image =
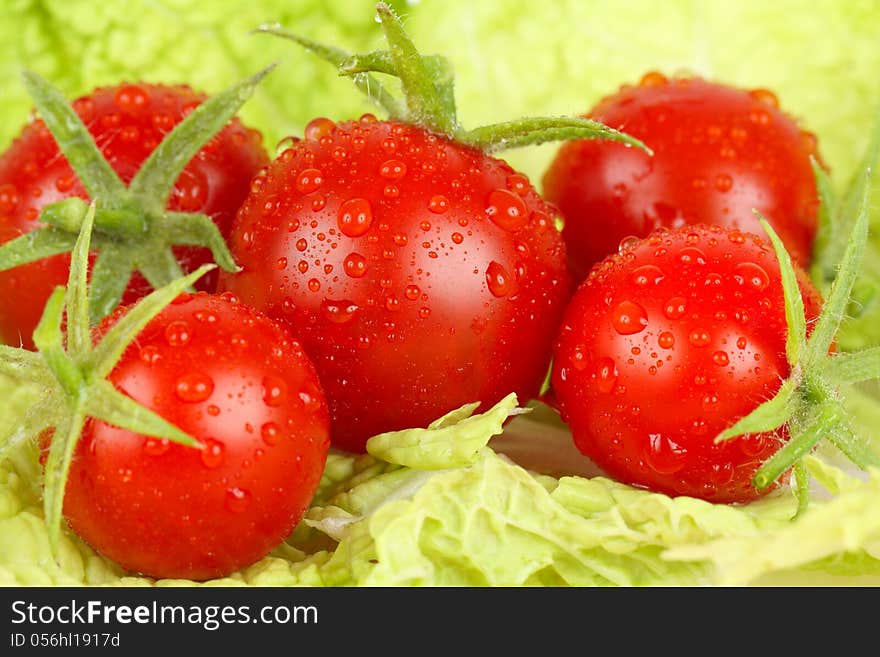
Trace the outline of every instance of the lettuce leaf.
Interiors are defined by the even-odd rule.
[[[265,559],[229,577],[202,583],[133,577],[101,557],[69,532],[65,534],[59,562],[51,560],[39,500],[39,468],[33,443],[24,443],[0,464],[0,585],[63,585],[482,586],[651,586],[761,583],[772,575],[812,581],[815,575],[862,583],[880,576],[880,471],[858,479],[815,457],[808,458],[811,472],[830,494],[817,497],[805,514],[792,521],[798,503],[786,489],[747,505],[719,505],[688,497],[673,498],[620,484],[603,477],[564,476],[557,478],[532,472],[489,447],[479,447],[473,460],[464,465],[450,448],[464,435],[486,444],[498,430],[499,413],[508,414],[514,397],[485,413],[471,416],[472,404],[436,423],[431,440],[413,443],[413,429],[389,434],[382,440],[392,455],[397,443],[412,459],[432,464],[428,471],[392,464],[370,455],[331,454],[320,491],[306,518],[288,540]],[[451,460],[437,462],[438,447],[446,441]]]

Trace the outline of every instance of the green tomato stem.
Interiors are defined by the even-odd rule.
[[[791,437],[789,441],[759,468],[754,477],[754,484],[759,489],[767,488],[782,474],[811,451],[816,444],[829,430],[833,426],[840,421],[842,410],[837,403],[829,400],[818,407],[812,415],[804,430]]]
[[[787,379],[782,384],[774,397],[755,408],[752,412],[718,435],[715,439],[715,444],[723,442],[745,434],[769,432],[779,428],[789,420],[795,412],[801,402],[798,393],[798,383],[792,379]]]

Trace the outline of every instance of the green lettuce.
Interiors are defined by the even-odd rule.
[[[807,459],[813,476],[833,495],[816,499],[805,513],[792,521],[798,503],[786,489],[747,505],[719,505],[688,497],[673,498],[620,484],[603,477],[547,476],[527,469],[486,445],[499,430],[499,416],[507,417],[516,407],[512,397],[482,415],[472,415],[473,405],[466,406],[416,434],[411,429],[383,436],[381,454],[403,454],[420,467],[407,467],[369,455],[331,454],[320,488],[308,515],[287,541],[267,557],[239,573],[206,583],[132,577],[66,532],[58,561],[51,559],[39,498],[39,475],[34,443],[24,442],[0,467],[0,585],[80,585],[519,586],[699,586],[713,584],[747,584],[796,574],[806,581],[817,575],[858,584],[880,575],[880,471],[861,481],[815,456]],[[463,461],[455,446],[463,437],[474,441],[473,456]]]
[[[488,413],[476,417],[468,406],[428,427],[385,435],[371,443],[371,455],[331,454],[311,510],[287,541],[266,558],[239,573],[203,585],[545,585],[880,584],[880,473],[855,478],[836,465],[835,454],[825,451],[807,462],[817,486],[809,509],[792,522],[797,503],[786,488],[747,506],[715,505],[686,497],[670,498],[604,479],[574,448],[567,430],[539,404],[529,416],[509,418],[515,402],[510,398]],[[537,6],[528,0],[391,2],[422,51],[445,53],[455,66],[460,119],[467,127],[529,115],[578,114],[625,82],[635,83],[646,70],[694,72],[738,85],[773,89],[785,109],[816,135],[838,191],[858,167],[880,97],[878,83],[880,14],[872,1],[695,3],[691,0],[669,0],[659,15],[649,0],[625,3],[566,0]],[[371,2],[343,0],[135,0],[125,3],[95,3],[90,0],[8,0],[0,9],[0,148],[5,148],[27,119],[31,106],[18,75],[25,64],[73,95],[122,80],[186,82],[211,94],[277,60],[280,64],[241,111],[243,120],[262,131],[269,149],[319,115],[343,119],[376,109],[328,66],[287,42],[248,32],[267,22],[355,51],[382,45]],[[50,557],[40,501],[40,472],[31,436],[0,460],[0,585],[189,585],[193,582],[132,577],[66,532],[58,562]],[[845,326],[838,347],[845,349],[880,343],[880,304],[876,300]],[[0,380],[0,432],[13,426],[40,392]],[[878,386],[868,384],[847,400],[858,421],[875,435],[880,417]],[[502,154],[537,183],[557,146],[547,145]],[[865,270],[880,271],[877,236]],[[874,175],[874,207],[880,198]]]

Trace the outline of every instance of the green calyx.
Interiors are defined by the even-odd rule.
[[[836,333],[847,312],[867,241],[870,169],[866,169],[862,184],[857,187],[860,196],[848,223],[851,229],[840,257],[836,275],[830,285],[823,309],[808,338],[803,302],[792,263],[780,239],[763,217],[756,213],[771,242],[779,260],[787,323],[786,355],[792,374],[780,387],[776,395],[719,435],[715,442],[726,441],[745,434],[771,432],[786,425],[790,438],[755,474],[754,483],[759,490],[768,487],[788,470],[794,468],[800,511],[805,507],[807,496],[807,471],[798,464],[824,437],[863,471],[871,466],[880,466],[880,457],[872,451],[869,444],[848,422],[841,395],[841,388],[846,385],[880,377],[880,347],[838,355],[830,354]],[[824,173],[817,167],[817,178]]]
[[[341,75],[351,77],[357,87],[387,112],[392,120],[417,124],[431,131],[445,135],[460,143],[489,152],[553,141],[592,138],[613,140],[651,152],[647,146],[637,139],[592,120],[578,117],[544,117],[528,118],[465,130],[458,121],[454,96],[454,76],[451,64],[444,56],[420,54],[389,6],[381,2],[375,6],[389,49],[360,54],[352,54],[338,48],[317,43],[274,26],[264,26],[255,31],[288,39],[302,46],[335,66]],[[382,85],[373,74],[389,75],[398,79],[405,101],[401,102]]]
[[[90,291],[87,285],[89,252],[93,227],[98,213],[94,202],[84,215],[80,232],[72,248],[70,273],[67,288],[57,287],[46,304],[43,315],[33,335],[37,353],[0,344],[0,372],[16,381],[34,383],[42,387],[41,400],[31,409],[12,435],[0,436],[0,458],[20,440],[51,433],[44,483],[44,510],[52,553],[57,553],[60,537],[64,493],[69,470],[76,446],[88,418],[94,418],[131,431],[197,448],[201,446],[195,439],[116,389],[106,378],[127,348],[148,322],[190,285],[217,265],[205,265],[192,273],[158,289],[143,299],[107,331],[100,343],[93,346],[89,324]],[[62,318],[66,313],[67,333],[62,332]]]
[[[167,204],[178,177],[188,163],[205,144],[226,125],[273,67],[269,67],[200,104],[164,138],[126,186],[103,156],[85,125],[60,92],[44,79],[29,70],[23,73],[24,83],[47,127],[91,198],[101,200],[94,214],[94,232],[90,247],[99,253],[93,268],[91,303],[88,314],[93,324],[111,312],[119,303],[133,272],[139,271],[156,290],[184,275],[171,248],[177,244],[210,248],[217,265],[232,273],[238,269],[221,234],[211,218],[204,214],[167,211]],[[79,198],[69,198],[45,207],[39,217],[44,226],[0,246],[0,271],[72,250],[89,211],[88,203]]]

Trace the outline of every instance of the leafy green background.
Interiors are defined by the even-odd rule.
[[[737,0],[628,0],[559,0],[541,3],[524,0],[423,0],[416,2],[397,1],[392,3],[422,52],[441,52],[452,60],[456,73],[460,119],[468,127],[530,115],[581,114],[604,95],[652,70],[696,73],[736,85],[773,89],[785,109],[816,134],[836,187],[843,188],[862,155],[880,99],[880,0]],[[383,45],[371,0],[129,0],[123,3],[88,0],[0,0],[0,148],[7,146],[27,119],[31,105],[19,80],[24,65],[52,80],[70,97],[85,93],[95,86],[136,79],[173,83],[185,81],[211,94],[275,61],[281,63],[241,112],[245,121],[263,131],[270,153],[281,138],[298,133],[311,118],[321,115],[341,119],[376,110],[344,79],[339,79],[329,66],[287,42],[248,32],[263,23],[278,23],[286,29],[357,52]],[[3,473],[0,516],[36,506],[34,486],[10,470]],[[840,347],[880,343],[880,303],[844,328]],[[557,146],[547,144],[503,155],[537,182]],[[27,406],[32,393],[0,381],[0,432],[14,425],[17,410]],[[866,425],[875,428],[880,420],[880,404],[865,395],[853,406]],[[19,532],[0,532],[0,554],[20,554]],[[41,542],[38,516],[32,516],[35,540]],[[880,202],[878,176],[874,177],[874,207]],[[746,547],[729,545],[723,554],[740,554]],[[874,269],[880,271],[878,254],[868,254]],[[92,559],[83,568],[104,568]]]

